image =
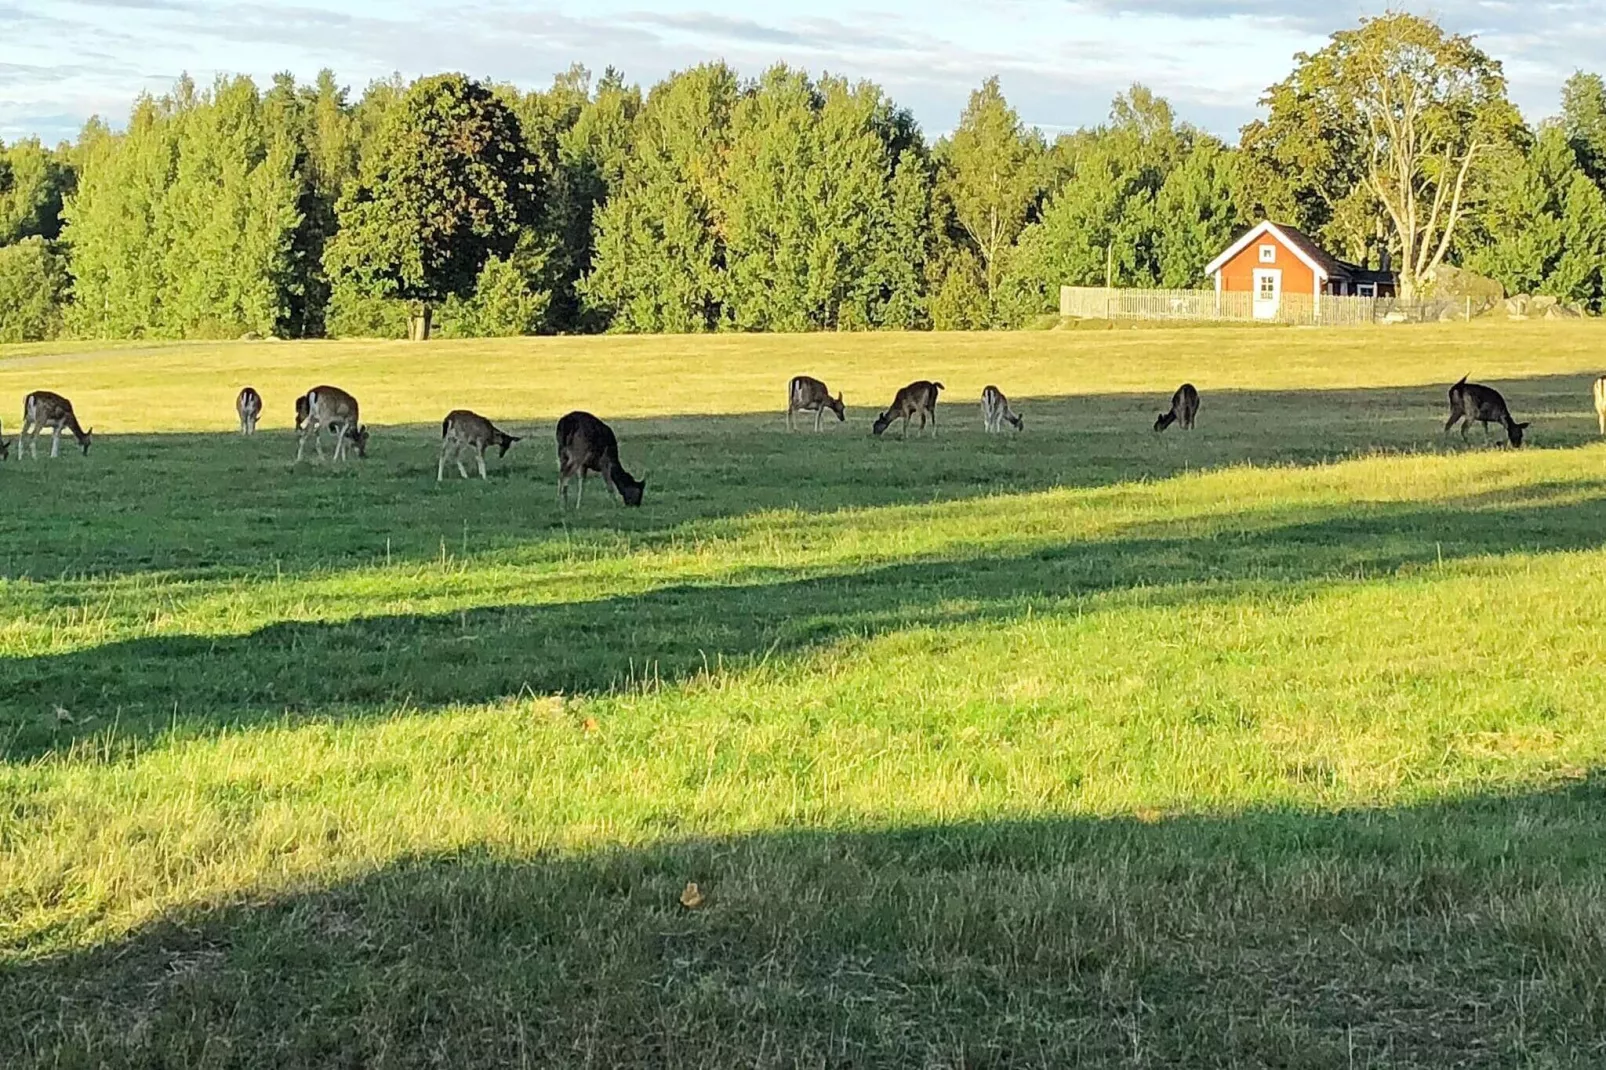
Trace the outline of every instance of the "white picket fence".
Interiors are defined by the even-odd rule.
[[[1217,292],[1213,290],[1142,290],[1063,286],[1060,293],[1061,316],[1092,319],[1125,319],[1169,321],[1256,321],[1253,295],[1246,292]],[[1405,301],[1395,298],[1335,297],[1284,293],[1272,322],[1297,325],[1349,325],[1404,322],[1429,322],[1461,316],[1457,301]]]

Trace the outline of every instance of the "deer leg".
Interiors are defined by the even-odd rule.
[[[51,459],[59,457],[59,442],[62,429],[62,425],[59,423],[54,426],[53,431],[52,445],[50,455]]]
[[[484,454],[485,448],[482,444],[477,450],[476,457],[479,474],[482,480],[488,480],[484,459]]]
[[[786,414],[787,427],[789,432],[795,431],[794,413],[795,411],[791,405],[789,404]]]
[[[937,433],[937,423],[934,405],[929,412],[931,424],[931,433],[932,437],[936,437]]]
[[[823,405],[815,410],[815,425],[814,429],[818,433],[822,430],[823,424],[823,413],[825,410]]]

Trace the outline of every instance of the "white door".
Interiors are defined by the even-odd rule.
[[[1254,289],[1253,312],[1255,318],[1261,320],[1269,320],[1277,318],[1280,306],[1282,275],[1280,270],[1259,269],[1254,272]]]

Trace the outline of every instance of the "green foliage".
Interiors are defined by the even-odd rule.
[[[69,162],[63,155],[43,147],[37,138],[20,140],[8,147],[0,142],[0,247],[33,235],[53,241],[60,235],[62,203],[75,184],[75,173]]]
[[[155,100],[143,98],[136,106],[125,135],[92,130],[80,145],[81,171],[77,189],[65,202],[63,238],[71,251],[75,296],[70,318],[74,331],[92,337],[231,337],[246,333],[273,334],[287,317],[294,234],[300,223],[294,143],[267,124],[261,97],[249,79],[220,80],[205,94],[183,79],[171,95]]]
[[[531,231],[528,238],[509,258],[493,257],[487,260],[469,298],[450,298],[444,310],[441,333],[447,337],[496,337],[539,334],[547,331],[553,294],[538,287],[545,274],[545,256],[542,250],[526,247],[535,240]]]
[[[522,229],[533,221],[537,207],[536,176],[515,114],[484,85],[460,75],[440,75],[415,82],[384,121],[375,143],[362,160],[360,178],[345,190],[335,208],[340,229],[325,249],[325,266],[331,277],[347,281],[367,296],[396,298],[422,307],[427,325],[428,310],[452,295],[467,297],[488,257],[511,253]]]
[[[32,235],[12,244],[0,246],[0,343],[52,340],[62,332],[69,283],[65,260],[43,237]]]
[[[1502,283],[1508,293],[1539,293],[1578,302],[1598,310],[1602,299],[1602,266],[1606,261],[1606,198],[1582,168],[1565,128],[1551,124],[1542,129],[1528,153],[1513,152],[1508,158],[1502,181],[1494,187],[1482,216],[1482,242],[1467,259],[1467,266]]]
[[[1580,166],[1599,185],[1606,186],[1606,81],[1600,74],[1578,71],[1568,80],[1563,89],[1561,122],[1566,135],[1578,157]]]
[[[972,94],[952,136],[938,146],[937,194],[954,229],[954,236],[974,253],[980,262],[984,287],[989,301],[994,299],[1007,252],[1026,224],[1033,218],[1044,191],[1043,184],[1047,168],[1046,151],[1040,133],[1025,128],[1016,112],[1004,99],[997,77],[992,77]]]
[[[731,114],[740,95],[737,75],[723,64],[710,64],[675,74],[652,90],[634,124],[625,175],[614,196],[596,214],[596,243],[592,270],[579,287],[588,308],[618,331],[684,333],[712,330],[720,321],[724,244],[716,225],[725,156],[730,144]]]

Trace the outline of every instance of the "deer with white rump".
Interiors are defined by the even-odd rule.
[[[250,435],[255,433],[263,407],[263,400],[259,392],[251,386],[246,386],[238,393],[236,405],[236,409],[240,424],[240,432],[244,435]]]
[[[53,433],[50,457],[58,457],[61,432],[64,428],[71,431],[86,456],[91,443],[92,430],[84,430],[80,425],[70,401],[61,395],[48,391],[34,391],[24,399],[22,428],[19,434],[19,458],[24,444],[28,445],[32,457],[38,459],[37,440],[40,432],[48,427]]]
[[[989,433],[1001,432],[1006,423],[1014,427],[1016,431],[1022,431],[1024,427],[1024,419],[1012,411],[1006,396],[995,385],[989,385],[984,388],[981,399],[981,406],[985,431]]]
[[[791,379],[788,390],[787,426],[789,431],[794,429],[794,412],[812,412],[814,416],[814,429],[817,433],[822,430],[823,417],[826,410],[833,411],[839,422],[845,421],[845,408],[841,392],[832,398],[824,381],[811,377],[799,375]]]
[[[494,426],[491,421],[469,410],[454,410],[445,417],[442,426],[442,444],[438,464],[437,483],[443,479],[446,464],[449,458],[455,461],[457,468],[464,479],[470,478],[461,458],[465,450],[473,452],[480,476],[484,481],[487,477],[484,457],[487,449],[493,446],[498,447],[498,457],[504,457],[507,451],[521,437],[508,435]]]
[[[324,460],[320,432],[326,427],[335,435],[334,460],[342,460],[348,455],[348,443],[355,443],[359,457],[365,458],[369,432],[359,421],[359,408],[357,400],[346,391],[327,385],[313,388],[297,402],[297,415],[300,434],[296,461],[301,462],[308,438],[313,440],[319,460]],[[305,416],[301,416],[304,404]]]

